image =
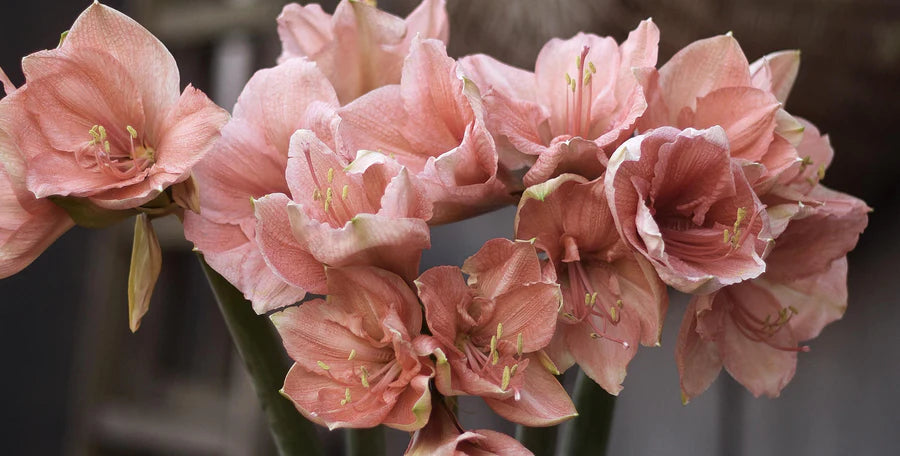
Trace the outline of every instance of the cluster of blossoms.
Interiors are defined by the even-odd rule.
[[[414,432],[408,454],[527,454],[512,438],[488,430],[463,431],[446,396],[479,395],[499,416],[527,426],[551,426],[577,415],[557,376],[576,364],[608,393],[617,394],[639,345],[659,345],[667,304],[667,286],[694,296],[684,314],[675,352],[684,402],[706,390],[723,367],[755,395],[777,396],[794,374],[798,351],[846,309],[847,255],[866,226],[869,208],[860,200],[820,185],[833,153],[826,135],[783,108],[799,67],[799,52],[776,52],[749,64],[736,39],[727,34],[691,43],[657,69],[658,29],[651,20],[641,22],[623,43],[587,33],[546,43],[531,73],[481,54],[454,60],[447,55],[448,23],[444,0],[425,0],[404,20],[365,2],[342,0],[332,16],[316,5],[286,5],[277,23],[284,50],[277,66],[256,72],[244,89],[230,116],[189,85],[179,96],[177,66],[168,51],[148,32],[124,15],[95,3],[81,15],[57,48],[24,58],[25,84],[18,89],[0,72],[7,96],[0,102],[0,278],[19,272],[74,223],[97,228],[137,215],[129,295],[132,329],[137,329],[160,268],[159,247],[149,219],[173,213],[183,219],[185,234],[212,267],[243,292],[258,314],[269,313],[294,363],[282,391],[308,419],[331,428],[386,426]],[[492,239],[462,265],[418,270],[422,251],[430,247],[429,226],[457,221],[518,201],[514,240]]]

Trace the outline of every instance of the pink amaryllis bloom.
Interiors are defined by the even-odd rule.
[[[8,96],[0,99],[0,279],[17,273],[27,266],[63,233],[73,226],[73,221],[62,208],[46,199],[36,199],[32,193],[27,190],[25,182],[26,169],[24,159],[14,140],[21,133],[16,130],[21,124],[13,120],[18,117],[28,115],[20,110],[21,105],[11,102],[15,97],[21,96],[0,68],[0,82]]]
[[[429,229],[424,220],[430,209],[412,183],[408,172],[379,154],[364,153],[350,163],[334,152],[310,130],[298,130],[291,138],[286,174],[290,197],[282,193],[270,194],[255,201],[256,227],[256,241],[268,265],[287,283],[312,293],[327,294],[323,265],[335,267],[358,265],[376,266],[391,271],[410,281],[416,278],[421,250],[430,247]]]
[[[431,397],[428,384],[433,372],[430,359],[417,356],[413,345],[420,332],[422,321],[421,308],[413,292],[401,278],[389,272],[373,267],[350,267],[327,269],[329,294],[326,301],[318,299],[275,313],[271,317],[294,364],[288,373],[282,391],[308,419],[331,429],[343,427],[358,428],[374,427],[380,424],[406,431],[413,431],[425,425],[431,409]]]
[[[222,135],[215,148],[193,170],[201,196],[201,214],[185,213],[185,236],[203,253],[206,262],[242,291],[259,314],[302,300],[305,289],[286,283],[268,267],[256,243],[256,219],[251,198],[260,198],[271,193],[290,193],[285,175],[288,159],[290,137],[299,128],[313,129],[328,142],[332,125],[337,119],[335,110],[339,107],[334,89],[315,64],[304,59],[292,59],[277,67],[258,71],[248,82],[235,105],[233,117],[222,130]]]
[[[659,31],[651,19],[641,22],[620,46],[612,38],[580,33],[569,40],[552,39],[542,49],[536,60],[534,73],[511,67],[485,55],[470,56],[461,60],[461,64],[484,92],[489,129],[498,137],[498,142],[528,157],[520,157],[518,163],[535,161],[523,179],[529,186],[566,172],[580,174],[589,178],[597,177],[603,172],[606,159],[618,145],[632,134],[637,119],[648,106],[636,72],[649,71],[656,65]],[[518,160],[506,156],[514,164]]]
[[[493,410],[508,420],[531,426],[547,426],[557,424],[575,415],[574,407],[566,392],[555,378],[534,356],[549,343],[553,335],[561,298],[558,285],[544,279],[535,248],[528,242],[514,242],[504,239],[495,239],[488,242],[473,256],[466,261],[462,269],[446,265],[430,269],[416,280],[420,298],[425,308],[426,320],[432,336],[424,338],[420,350],[437,356],[436,387],[445,395],[480,395]],[[468,285],[461,272],[469,274]]]
[[[759,278],[726,287],[710,295],[695,297],[685,315],[676,348],[676,357],[681,377],[682,396],[684,402],[705,391],[723,367],[756,396],[765,395],[775,398],[795,374],[798,351],[809,350],[799,343],[817,337],[825,325],[840,318],[847,306],[847,252],[853,248],[866,225],[869,208],[859,199],[820,186],[809,193],[806,210],[796,216],[776,240],[775,247],[766,259],[767,271]]]
[[[650,71],[641,74],[646,89],[649,105],[645,114],[638,122],[640,132],[662,126],[703,129],[718,125],[724,129],[728,138],[732,158],[756,168],[752,176],[748,171],[748,179],[755,188],[766,186],[781,173],[799,161],[795,148],[803,134],[803,125],[784,110],[783,106],[795,79],[799,64],[799,51],[785,51],[768,55],[750,65],[737,41],[730,35],[722,35],[692,43],[674,55],[658,72]]]
[[[209,100],[201,91],[189,86],[179,95],[179,75],[175,61],[166,48],[143,27],[119,12],[95,2],[78,17],[58,49],[37,52],[24,58],[22,65],[26,80],[22,95],[15,100],[27,114],[10,121],[23,124],[14,128],[23,133],[14,138],[26,162],[28,189],[39,198],[54,196],[80,198],[79,202],[110,210],[131,209],[151,201],[167,188],[188,179],[192,168],[212,146],[228,117],[227,113]]]
[[[408,447],[404,455],[409,456],[529,456],[533,454],[513,438],[505,434],[490,430],[479,430],[467,431],[463,429],[443,399],[435,398],[427,425],[413,434]]]
[[[400,83],[376,89],[341,109],[340,137],[348,154],[363,150],[376,151],[391,158],[408,169],[427,200],[434,204],[433,214],[428,223],[437,224],[459,220],[512,202],[508,172],[499,166],[495,144],[484,123],[484,111],[478,88],[461,73],[455,61],[447,56],[444,44],[439,41],[415,39],[405,62]]]
[[[516,238],[532,239],[536,247],[547,254],[546,268],[554,273],[563,292],[563,305],[553,342],[548,352],[558,369],[565,370],[575,362],[586,374],[611,394],[618,394],[622,387],[627,365],[636,353],[638,344],[658,345],[668,301],[665,287],[648,261],[625,245],[617,231],[606,199],[603,177],[590,181],[574,174],[565,174],[528,188],[521,199],[516,217]]]
[[[626,141],[611,158],[605,180],[605,190],[616,227],[626,243],[642,254],[652,263],[662,280],[680,291],[699,294],[709,293],[722,287],[759,276],[766,269],[762,258],[771,240],[767,214],[739,165],[731,160],[726,132],[719,126],[704,130],[689,129],[682,131],[667,126]]]
[[[335,87],[341,104],[345,104],[378,87],[399,82],[404,58],[407,54],[412,41],[417,35],[424,39],[432,38],[447,42],[449,29],[445,0],[424,0],[405,20],[377,9],[374,1],[342,0],[337,6],[333,15],[324,12],[319,4],[298,5],[294,3],[286,5],[278,19],[278,31],[283,48],[279,64],[296,57],[305,57],[316,62]]]

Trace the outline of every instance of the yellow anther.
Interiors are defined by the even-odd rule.
[[[572,81],[571,79],[570,88],[573,93],[576,91],[576,82],[573,77]]]
[[[789,306],[788,309],[795,315],[799,313],[799,311],[793,306]]]
[[[101,142],[100,135],[98,131],[98,125],[94,125],[89,131],[89,133],[92,137],[91,144],[98,144]]]
[[[616,306],[620,309],[622,309],[624,305],[624,303],[622,299],[618,299],[616,302]]]
[[[342,406],[347,404],[351,402],[351,395],[350,390],[349,388],[345,388],[345,395],[344,399],[342,399],[340,403]]]
[[[492,358],[492,365],[496,365],[499,360],[499,354],[497,350],[497,341],[498,341],[496,336],[492,336],[490,343],[490,354]]]
[[[743,221],[746,216],[747,212],[747,208],[741,207],[737,209],[737,211],[736,218],[734,226],[734,230],[737,231],[739,226]]]
[[[342,200],[346,200],[349,194],[349,185],[347,185],[345,184],[342,189],[341,198]]]
[[[333,199],[333,193],[332,188],[329,187],[326,191],[325,201],[324,204],[324,208],[325,212],[327,212]]]
[[[127,127],[126,125],[126,129],[130,135],[132,139],[136,139],[138,135],[137,132],[132,126],[128,125]]]
[[[504,368],[502,376],[501,389],[502,391],[506,391],[509,385],[511,377],[511,373],[510,368],[507,364]]]
[[[590,337],[593,339],[597,339],[601,337],[598,333],[592,332],[591,334],[590,332]]]
[[[98,125],[98,130],[100,137],[100,141],[105,141],[107,137],[107,133],[105,127],[101,125]]]
[[[802,158],[800,162],[801,166],[802,169],[806,169],[805,168],[813,163],[811,156],[806,156]]]
[[[106,153],[109,154],[111,149],[109,141],[104,141],[103,146]]]
[[[817,172],[817,176],[820,181],[825,177],[825,170],[826,172],[824,165],[820,165]]]
[[[521,357],[523,353],[524,342],[524,338],[523,333],[519,332],[517,336],[517,356]]]
[[[729,244],[731,239],[730,232],[726,227],[723,232],[723,241],[725,244]]]
[[[566,72],[565,77],[567,87],[571,85],[572,80],[571,76],[567,73]]]
[[[322,361],[317,361],[317,365],[322,369],[327,371],[331,368],[327,364]]]
[[[364,366],[360,368],[361,372],[360,373],[361,382],[363,386],[363,387],[367,388],[371,387],[368,381],[368,376],[369,374],[366,368]]]
[[[348,357],[348,361],[352,361],[356,356],[357,353],[355,349],[351,349],[350,353]]]
[[[591,73],[596,73],[596,68],[593,62],[588,62],[588,66]]]
[[[565,313],[564,311],[563,316],[572,320],[577,320],[577,316],[576,318],[572,313],[566,312]]]
[[[590,304],[591,306],[595,305],[597,300],[598,294],[597,292],[593,292],[591,295],[591,299]]]
[[[582,59],[580,55],[577,55],[576,58],[576,66],[577,68],[581,68],[582,66]]]
[[[498,340],[502,337],[502,322],[500,322],[499,324],[498,322],[496,336]]]
[[[590,73],[586,73],[584,76],[583,80],[583,84],[585,85],[589,85],[591,81],[592,77],[592,74]]]
[[[317,187],[313,192],[313,200],[316,201],[320,200],[322,197],[321,192]]]
[[[609,309],[610,316],[612,322],[618,322],[618,310],[615,306],[611,306]]]
[[[591,294],[589,293],[585,293],[585,304],[586,306],[590,306],[591,304]]]
[[[327,172],[327,181],[329,184],[333,182],[334,176],[334,170],[333,168],[329,168]]]
[[[515,364],[511,367],[510,372],[510,377],[516,376],[515,375],[516,373],[518,368],[518,364]]]

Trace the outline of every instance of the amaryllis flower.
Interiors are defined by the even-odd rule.
[[[552,337],[561,298],[558,285],[543,279],[537,252],[530,243],[496,239],[486,242],[480,251],[465,262],[462,271],[469,275],[468,286],[458,267],[444,266],[429,269],[415,281],[425,308],[427,324],[433,336],[424,340],[421,350],[437,356],[436,386],[441,393],[447,395],[467,394],[480,396],[499,414],[509,420],[531,426],[546,426],[556,424],[575,415],[574,407],[566,392],[550,372],[532,355],[547,346]]]
[[[586,374],[611,394],[617,394],[625,377],[627,365],[636,353],[638,344],[658,345],[667,304],[665,287],[648,261],[625,245],[617,231],[606,199],[603,177],[590,181],[574,174],[565,174],[541,184],[530,187],[524,192],[516,217],[516,238],[533,240],[536,247],[548,255],[546,268],[554,272],[563,294],[563,305],[553,342],[548,352],[558,369],[564,370],[576,362]]]
[[[405,20],[377,9],[374,1],[342,0],[336,7],[334,15],[326,14],[319,4],[298,5],[294,3],[286,5],[278,19],[278,31],[283,48],[279,64],[296,57],[305,57],[316,62],[335,87],[341,104],[345,104],[378,87],[399,82],[404,58],[407,54],[412,41],[417,35],[424,39],[433,38],[448,42],[449,24],[444,0],[424,0]]]
[[[389,272],[373,267],[328,268],[327,275],[329,294],[326,301],[318,299],[275,313],[271,317],[294,364],[288,373],[282,391],[308,419],[331,429],[343,427],[362,428],[383,424],[400,430],[413,431],[425,425],[431,409],[431,400],[428,384],[433,371],[429,358],[418,358],[413,348],[414,339],[419,335],[422,322],[421,308],[414,294],[403,279]]]
[[[21,96],[0,68],[0,81],[8,96],[0,100],[0,278],[11,276],[26,267],[63,233],[73,226],[73,222],[64,210],[47,199],[36,199],[32,193],[27,190],[25,183],[26,168],[24,160],[14,140],[21,133],[14,129],[22,124],[12,121],[17,117],[27,115],[19,110],[20,105],[9,102],[15,97]]]
[[[185,236],[201,251],[209,264],[245,294],[260,314],[298,301],[305,295],[305,290],[282,280],[267,266],[256,242],[256,219],[251,198],[259,198],[271,193],[288,193],[290,189],[285,177],[291,135],[299,128],[312,129],[329,142],[331,123],[336,121],[337,98],[331,85],[315,64],[304,59],[292,59],[277,67],[258,71],[246,85],[234,109],[234,116],[222,130],[222,136],[215,148],[193,170],[201,196],[201,214],[185,213]]]
[[[298,130],[291,138],[286,174],[290,197],[282,193],[271,194],[254,201],[257,220],[256,240],[266,261],[283,280],[294,286],[314,293],[325,294],[330,292],[326,289],[323,265],[334,267],[356,265],[376,266],[394,272],[410,282],[416,277],[421,250],[430,247],[429,231],[425,221],[429,208],[412,184],[408,172],[379,154],[363,154],[351,164],[336,154],[310,130]]]
[[[476,55],[462,59],[461,64],[484,92],[489,129],[519,153],[530,156],[536,161],[525,176],[525,185],[532,185],[566,172],[577,173],[589,178],[598,177],[603,171],[606,159],[620,143],[632,134],[636,120],[647,106],[641,85],[635,75],[635,71],[650,70],[656,65],[659,32],[652,20],[645,20],[619,46],[613,38],[580,33],[569,40],[552,39],[543,48],[538,56],[533,73],[511,67],[484,55]]]
[[[689,129],[681,131],[667,126],[626,141],[611,158],[605,180],[606,193],[616,226],[625,241],[651,261],[663,281],[683,292],[701,294],[709,293],[725,286],[758,276],[766,269],[762,257],[770,240],[768,220],[763,207],[737,163],[732,162],[725,132],[720,126],[700,131]]]
[[[179,75],[174,59],[164,46],[144,28],[123,14],[95,2],[79,16],[59,48],[31,54],[23,59],[23,71],[27,81],[16,101],[27,114],[8,121],[25,125],[13,127],[24,133],[14,138],[26,162],[28,189],[40,198],[53,196],[79,198],[79,204],[90,204],[109,210],[131,209],[151,201],[167,188],[188,179],[192,168],[211,147],[229,115],[190,85],[179,95]]]
[[[465,431],[450,410],[444,400],[435,397],[432,406],[431,413],[426,426],[418,430],[413,434],[405,454],[407,456],[528,456],[533,454],[513,438],[505,434],[490,430],[483,430]]]
[[[799,160],[795,148],[802,136],[803,128],[799,121],[784,110],[783,105],[794,82],[799,64],[799,52],[787,51],[771,54],[750,65],[736,40],[730,35],[722,35],[692,43],[677,53],[656,73],[652,71],[643,73],[649,102],[648,110],[638,123],[640,132],[662,126],[703,129],[718,125],[724,129],[728,138],[732,158],[759,167],[748,179],[754,187],[765,187],[770,181]]]
[[[445,47],[440,41],[415,39],[405,62],[400,84],[386,86],[373,91],[341,109],[340,138],[347,153],[353,154],[360,150],[376,151],[391,157],[416,176],[416,184],[435,207],[430,223],[437,224],[459,220],[512,202],[506,170],[499,168],[495,144],[484,123],[482,102],[477,87],[462,75],[453,59],[447,56]]]
[[[868,207],[859,199],[827,189],[820,185],[808,194],[804,210],[797,213],[777,239],[773,251],[766,257],[767,271],[759,278],[726,287],[713,294],[694,298],[684,318],[676,351],[684,402],[701,393],[709,386],[723,366],[737,380],[757,396],[764,394],[775,398],[794,375],[798,351],[808,350],[799,343],[816,337],[824,326],[842,316],[847,304],[847,254],[855,245],[867,222]]]

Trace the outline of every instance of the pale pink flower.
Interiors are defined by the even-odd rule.
[[[709,293],[722,287],[759,276],[766,269],[762,257],[770,242],[769,223],[765,211],[738,164],[732,161],[725,132],[720,126],[701,131],[690,129],[681,131],[668,127],[662,127],[628,141],[611,157],[605,181],[606,193],[617,229],[627,243],[650,261],[663,281],[683,292],[701,294]]]
[[[817,337],[824,326],[842,316],[847,304],[847,254],[855,245],[867,222],[868,207],[859,199],[827,189],[820,185],[809,193],[804,203],[805,209],[797,212],[775,242],[775,247],[766,259],[767,271],[759,278],[726,287],[710,295],[695,297],[685,315],[676,348],[676,357],[681,377],[682,394],[684,402],[706,390],[723,366],[736,379],[756,395],[778,396],[795,372],[798,351],[807,351],[798,343]]]
[[[433,370],[430,359],[418,357],[413,348],[414,339],[419,335],[422,322],[421,308],[413,292],[401,278],[389,272],[373,267],[350,267],[346,268],[330,268],[326,271],[329,293],[326,301],[318,299],[275,313],[271,317],[294,364],[288,373],[282,391],[308,419],[331,429],[343,427],[362,428],[384,425],[406,431],[413,431],[425,425],[431,409],[431,397],[428,386]]]
[[[606,198],[603,177],[590,181],[574,174],[563,174],[544,183],[530,187],[524,192],[516,217],[516,238],[533,240],[536,247],[548,255],[546,268],[553,272],[562,288],[563,305],[553,342],[548,352],[558,368],[563,371],[576,362],[586,374],[611,394],[618,394],[626,374],[626,366],[636,353],[638,344],[658,345],[668,301],[665,288],[650,263],[623,243],[616,229]]]
[[[287,283],[312,293],[327,294],[323,265],[335,267],[358,265],[376,266],[391,271],[410,281],[416,277],[421,250],[430,247],[429,229],[423,219],[428,217],[429,205],[422,200],[407,171],[379,154],[363,153],[351,164],[336,154],[310,130],[298,130],[291,138],[286,174],[290,197],[282,193],[270,194],[255,201],[256,227],[256,241],[268,265]]]
[[[580,33],[569,40],[552,39],[543,48],[537,58],[534,73],[511,67],[485,55],[470,56],[461,60],[461,64],[484,92],[489,129],[498,137],[499,143],[529,157],[504,156],[511,166],[536,160],[524,178],[525,184],[530,186],[566,172],[577,173],[589,178],[596,178],[603,172],[606,159],[618,145],[632,134],[636,119],[642,115],[647,106],[643,90],[634,72],[648,71],[656,65],[659,31],[650,19],[642,22],[620,46],[612,38]]]
[[[318,3],[301,6],[295,3],[286,5],[278,19],[278,31],[283,48],[279,64],[296,57],[305,57],[316,62],[335,87],[341,104],[345,104],[378,87],[399,82],[404,58],[407,54],[412,41],[417,35],[424,39],[433,38],[447,42],[450,29],[444,0],[424,0],[405,20],[377,9],[372,2],[353,0],[343,0],[337,5],[334,15],[326,14]]]
[[[803,134],[803,125],[782,108],[794,81],[799,64],[799,51],[785,51],[771,54],[750,65],[736,40],[729,34],[693,42],[677,53],[657,72],[653,70],[641,73],[649,102],[646,114],[637,122],[640,132],[662,126],[703,129],[718,125],[725,130],[730,147],[731,156],[745,166],[757,168],[747,176],[754,188],[764,188],[781,173],[799,161],[795,148]]]
[[[27,114],[21,111],[21,105],[10,101],[16,97],[21,96],[0,68],[0,80],[8,96],[0,100],[0,278],[11,276],[26,267],[63,233],[73,226],[73,222],[63,209],[46,199],[38,199],[26,188],[25,181],[26,169],[24,159],[14,139],[20,133],[15,129],[22,125],[14,120]]]
[[[468,431],[464,430],[446,404],[442,399],[435,398],[432,405],[431,414],[425,427],[418,430],[413,434],[405,454],[407,456],[529,456],[533,454],[513,438],[505,434],[490,430],[478,430]]]
[[[482,101],[477,87],[461,73],[455,61],[447,56],[445,47],[440,41],[415,39],[405,62],[400,84],[387,86],[374,90],[341,109],[340,137],[345,153],[353,154],[360,150],[376,151],[392,158],[405,167],[415,176],[416,184],[434,207],[430,223],[437,224],[458,220],[513,202],[510,194],[514,189],[507,185],[511,178],[505,170],[499,167],[495,144],[484,123]]]
[[[188,179],[192,167],[211,147],[229,115],[200,92],[189,85],[179,98],[179,75],[174,59],[162,44],[144,28],[123,14],[95,2],[79,16],[59,48],[29,55],[22,60],[26,83],[16,100],[28,114],[14,119],[21,134],[15,139],[26,162],[28,188],[39,198],[52,196],[82,198],[91,204],[110,210],[132,209],[153,200],[167,188]]]
[[[436,355],[436,387],[445,395],[480,395],[493,410],[508,420],[531,426],[547,426],[557,424],[575,415],[574,406],[562,386],[534,355],[548,344],[552,338],[561,297],[558,285],[543,279],[539,260],[533,246],[527,242],[514,242],[504,239],[495,239],[488,242],[473,256],[466,261],[462,270],[448,265],[429,269],[416,280],[420,298],[425,308],[426,321],[433,337],[425,337],[419,350]],[[460,272],[469,274],[468,285]]]
[[[222,130],[222,136],[214,148],[194,169],[194,176],[200,189],[202,213],[185,213],[185,236],[203,253],[206,261],[241,291],[260,314],[301,300],[305,294],[304,289],[291,285],[280,278],[267,266],[256,242],[256,219],[251,198],[259,198],[271,193],[288,193],[290,189],[285,177],[290,137],[298,128],[312,129],[329,142],[331,127],[336,121],[337,98],[331,85],[315,64],[304,59],[293,59],[277,67],[258,71],[246,85],[234,109],[234,116]]]

